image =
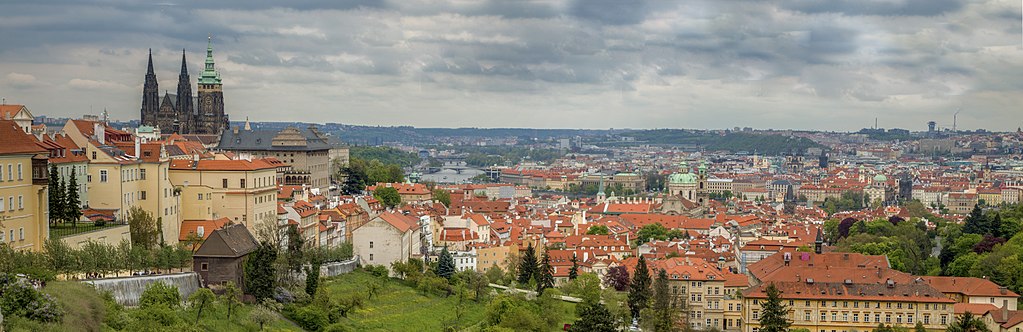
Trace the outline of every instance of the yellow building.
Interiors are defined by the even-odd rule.
[[[869,331],[881,324],[912,328],[920,321],[928,331],[941,331],[955,319],[953,306],[954,301],[923,279],[891,268],[886,257],[882,255],[866,255],[854,253],[807,253],[786,249],[748,266],[748,270],[756,285],[742,292],[742,313],[744,325],[742,331],[758,332],[767,288],[772,283],[779,290],[782,303],[788,310],[788,318],[792,323],[790,329],[805,328],[814,332]]]
[[[772,282],[781,292],[780,297],[788,312],[788,318],[792,323],[790,329],[806,328],[811,331],[869,331],[881,324],[897,326],[912,329],[918,321],[931,331],[944,331],[946,326],[954,321],[953,301],[919,279],[908,284],[888,283],[879,284],[847,282],[816,282],[811,278],[804,281]],[[743,331],[758,332],[760,327],[759,321],[763,303],[767,297],[765,293],[768,283],[743,291],[744,304],[743,315],[747,323]]]
[[[514,245],[506,245],[504,246],[497,246],[481,248],[477,249],[476,270],[483,272],[495,266],[499,267],[506,272],[510,268],[510,264],[515,263],[515,260],[518,255],[518,246]]]
[[[88,172],[86,177],[87,191],[89,195],[88,208],[98,211],[108,212],[119,220],[125,220],[131,207],[137,206],[151,214],[160,221],[162,241],[168,244],[177,244],[180,232],[181,212],[179,199],[176,195],[168,174],[170,161],[162,144],[154,142],[142,143],[140,139],[129,133],[108,127],[102,122],[83,120],[69,120],[62,130],[76,144],[82,147],[88,162]]]
[[[14,121],[0,119],[0,183],[0,242],[9,244],[15,250],[24,250],[41,251],[43,244],[48,237],[48,193],[47,188],[48,180],[46,150],[38,144],[32,136],[24,132]]]
[[[209,220],[227,217],[233,222],[243,224],[252,229],[255,222],[277,215],[276,202],[277,204],[276,166],[262,159],[252,160],[173,160],[170,164],[169,179],[180,193],[183,220]]]

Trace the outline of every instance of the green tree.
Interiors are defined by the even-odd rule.
[[[550,263],[550,258],[547,250],[544,250],[536,277],[537,281],[537,288],[536,290],[538,295],[542,295],[546,289],[554,287],[553,267]]]
[[[299,272],[305,262],[303,255],[303,248],[305,244],[305,238],[299,233],[297,225],[289,224],[287,231],[287,244],[286,259],[289,270],[293,272]]]
[[[200,288],[190,296],[188,300],[192,307],[197,309],[196,324],[198,324],[204,309],[207,305],[215,300],[216,296],[210,289],[206,288]]]
[[[766,291],[767,299],[762,302],[762,311],[759,320],[761,326],[759,331],[768,332],[786,332],[791,323],[786,317],[788,313],[786,307],[782,302],[779,291],[772,282],[767,287]]]
[[[178,289],[163,282],[157,281],[147,286],[140,297],[139,304],[143,309],[157,305],[164,305],[170,307],[177,307],[181,302],[180,294]]]
[[[439,276],[449,280],[451,279],[455,272],[455,264],[452,256],[445,246],[442,250],[438,260],[437,271],[437,276]]]
[[[234,308],[241,304],[239,299],[243,296],[241,289],[232,281],[228,281],[224,288],[224,293],[221,295],[220,300],[227,308],[227,317],[229,321],[230,319]]]
[[[676,329],[674,325],[678,315],[676,307],[672,300],[669,288],[667,274],[664,269],[659,269],[658,276],[654,284],[653,298],[650,317],[652,321],[649,325],[653,327],[653,331],[663,332],[672,331]]]
[[[990,332],[990,331],[982,320],[975,317],[970,312],[966,312],[950,325],[947,327],[946,331],[951,332]]]
[[[573,280],[577,278],[578,274],[578,267],[579,269],[577,254],[573,253],[571,260],[572,265],[569,271],[568,276],[569,280]]]
[[[975,205],[963,223],[963,233],[984,235],[987,234],[992,234],[991,229],[990,220],[983,213],[979,205]]]
[[[609,234],[609,230],[607,226],[605,225],[593,225],[595,226],[590,226],[587,230],[586,234],[589,235],[607,235]]]
[[[437,188],[433,190],[432,195],[434,200],[441,203],[446,207],[450,207],[451,201],[451,193],[446,190]]]
[[[339,169],[338,175],[344,179],[340,188],[341,192],[346,195],[353,195],[362,193],[363,191],[369,183],[369,178],[366,167],[366,163],[362,160],[357,158],[351,158],[349,165],[346,166]]]
[[[578,318],[572,325],[569,330],[571,332],[613,332],[618,331],[614,317],[603,304],[598,302],[586,304]]]
[[[308,268],[306,269],[305,292],[310,296],[314,296],[317,291],[319,283],[320,271],[320,264],[313,264]]]
[[[528,285],[537,273],[537,260],[535,250],[531,242],[528,243],[526,251],[521,258],[518,267],[518,277],[517,282],[521,285]]]
[[[638,245],[648,242],[655,239],[658,240],[666,240],[668,230],[662,225],[658,223],[654,223],[643,226],[637,233],[636,241]]]
[[[82,214],[81,207],[81,203],[79,195],[76,171],[72,166],[68,183],[65,187],[66,190],[63,216],[65,220],[70,220],[75,227]]]
[[[127,213],[127,219],[129,226],[129,230],[131,241],[133,246],[139,246],[143,248],[153,248],[159,243],[159,235],[155,219],[151,213],[136,205],[131,207]]]
[[[915,325],[914,328],[914,332],[927,332],[927,330],[921,321],[918,320]]]
[[[262,305],[258,305],[249,313],[249,320],[255,323],[259,326],[259,330],[262,331],[265,325],[272,323],[276,319],[276,315],[273,311]]]
[[[64,215],[65,208],[64,191],[62,186],[63,182],[58,173],[56,164],[50,164],[48,184],[49,192],[49,198],[50,223],[53,224],[59,221],[65,220]]]
[[[250,253],[245,263],[245,278],[246,288],[250,294],[260,301],[264,299],[272,298],[274,293],[276,280],[276,270],[274,262],[277,258],[277,249],[272,245],[264,241],[256,250]]]
[[[651,296],[651,279],[647,265],[644,257],[640,254],[629,288],[628,303],[633,318],[638,318],[641,311],[648,306],[648,302]]]
[[[71,273],[77,269],[77,257],[79,253],[62,240],[52,237],[44,241],[44,251],[50,267],[55,271],[62,273],[69,279]]]
[[[391,187],[379,187],[374,190],[373,195],[375,199],[379,200],[385,207],[392,208],[399,205],[401,202],[401,198],[398,192],[395,188]]]

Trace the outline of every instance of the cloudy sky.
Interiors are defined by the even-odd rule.
[[[1008,130],[1023,125],[1023,20],[1020,0],[716,0],[662,1],[590,0],[570,1],[366,0],[278,1],[263,0],[138,2],[119,0],[81,1],[3,1],[0,8],[0,95],[9,103],[27,104],[37,115],[78,116],[107,109],[115,119],[138,118],[148,48],[152,48],[161,90],[175,90],[182,48],[187,49],[192,79],[198,77],[208,34],[213,34],[216,64],[223,77],[226,107],[233,120],[336,122],[352,124],[440,127],[673,128],[725,128],[736,127],[852,130],[872,126],[876,117],[881,126],[922,130],[929,119],[951,128],[953,114],[959,108],[958,128]]]

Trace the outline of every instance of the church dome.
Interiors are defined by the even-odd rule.
[[[669,176],[669,182],[673,184],[694,184],[697,182],[696,175],[689,173],[674,173]]]
[[[888,180],[886,176],[882,174],[877,174],[873,179],[873,180],[875,183],[882,182],[887,182],[887,180]]]

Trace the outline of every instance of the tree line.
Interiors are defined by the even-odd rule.
[[[51,226],[65,222],[71,222],[73,226],[77,226],[77,222],[82,216],[80,199],[78,189],[77,177],[75,167],[71,168],[68,181],[66,183],[58,173],[57,168],[55,164],[50,164],[48,180],[49,205],[49,221]]]

